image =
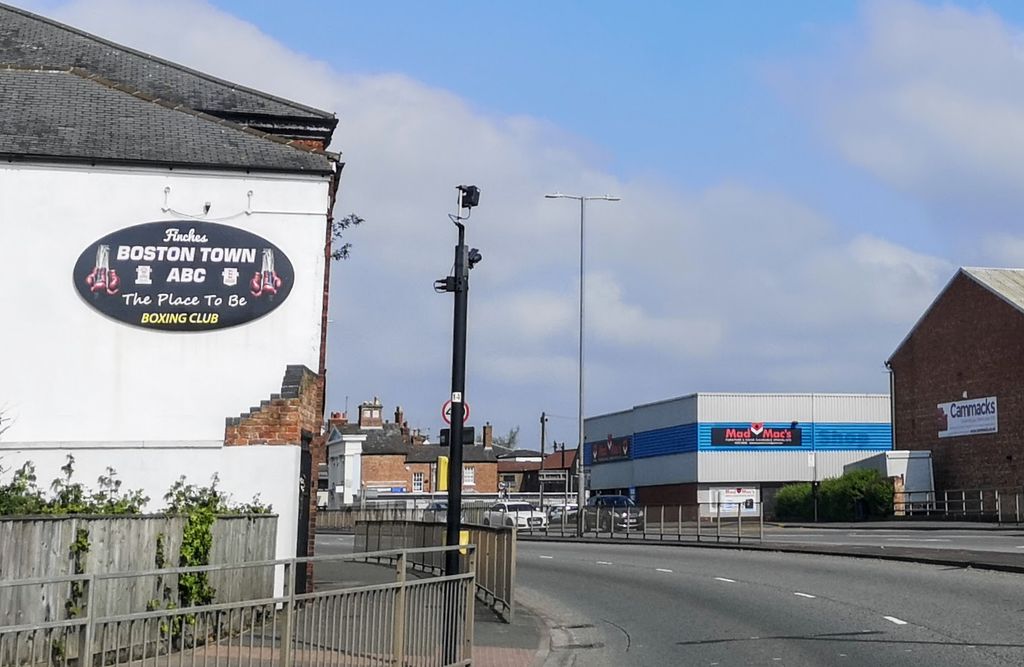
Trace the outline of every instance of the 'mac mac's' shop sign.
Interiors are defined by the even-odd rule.
[[[794,427],[786,427],[782,428],[766,426],[763,422],[756,422],[744,427],[712,427],[711,432],[711,439],[712,445],[727,446],[801,446],[801,429]]]

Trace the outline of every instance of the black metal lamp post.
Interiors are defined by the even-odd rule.
[[[469,272],[482,258],[477,248],[467,249],[465,243],[465,227],[462,222],[470,217],[471,209],[478,205],[480,192],[476,186],[461,185],[456,188],[459,192],[458,213],[448,215],[458,229],[458,244],[455,248],[454,274],[434,282],[436,292],[454,292],[453,346],[451,392],[451,427],[449,443],[448,508],[446,520],[446,545],[459,545],[463,473],[463,438],[465,407],[465,382],[467,314],[469,283]],[[450,576],[459,572],[459,551],[451,550],[445,555],[445,573]]]

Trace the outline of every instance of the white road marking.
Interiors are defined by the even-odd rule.
[[[604,561],[597,561],[596,564],[601,565],[610,565],[614,564],[612,562]]]
[[[714,579],[719,581],[731,583],[736,583],[736,581],[732,579],[721,577],[715,577]]]
[[[817,597],[813,595],[800,592],[794,592],[794,595],[802,597],[811,599],[815,599]]]
[[[1014,548],[1023,549],[1024,549],[1024,545],[1020,545],[1022,546],[1017,546]]]
[[[907,622],[895,617],[891,616],[884,616],[883,618],[897,625],[906,625]]]
[[[660,568],[656,568],[656,571],[661,572],[668,573],[672,573],[672,570],[670,569]]]
[[[553,559],[553,556],[547,555],[540,555],[539,557],[542,559]]]

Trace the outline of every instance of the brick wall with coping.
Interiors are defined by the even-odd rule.
[[[310,491],[307,554],[314,555],[317,502],[316,486],[319,464],[326,461],[326,437],[322,433],[325,378],[302,365],[289,365],[286,369],[280,393],[275,393],[238,417],[226,419],[224,442],[226,446],[270,445],[291,446],[301,446],[305,437],[309,437],[311,460],[311,474],[306,483]],[[307,568],[308,589],[312,590],[312,563]]]
[[[1024,379],[1024,314],[967,276],[960,273],[891,358],[894,384],[894,422],[896,449],[931,450],[936,490],[1020,487],[1024,482]],[[939,438],[936,414],[937,405],[961,399],[965,391],[969,398],[996,396],[998,403],[998,433],[944,438]]]

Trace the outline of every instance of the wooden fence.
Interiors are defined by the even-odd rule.
[[[141,516],[44,516],[0,518],[0,580],[36,579],[83,573],[135,572],[178,567],[186,518],[180,516],[145,515]],[[275,557],[277,515],[219,516],[213,525],[210,565],[271,560]],[[177,576],[154,575],[150,576],[97,581],[92,594],[93,614],[108,615],[131,613],[180,604]],[[68,582],[0,589],[0,626],[36,623],[66,619],[81,596]],[[269,566],[209,573],[209,583],[215,590],[214,602],[230,602],[273,596],[274,568]]]

